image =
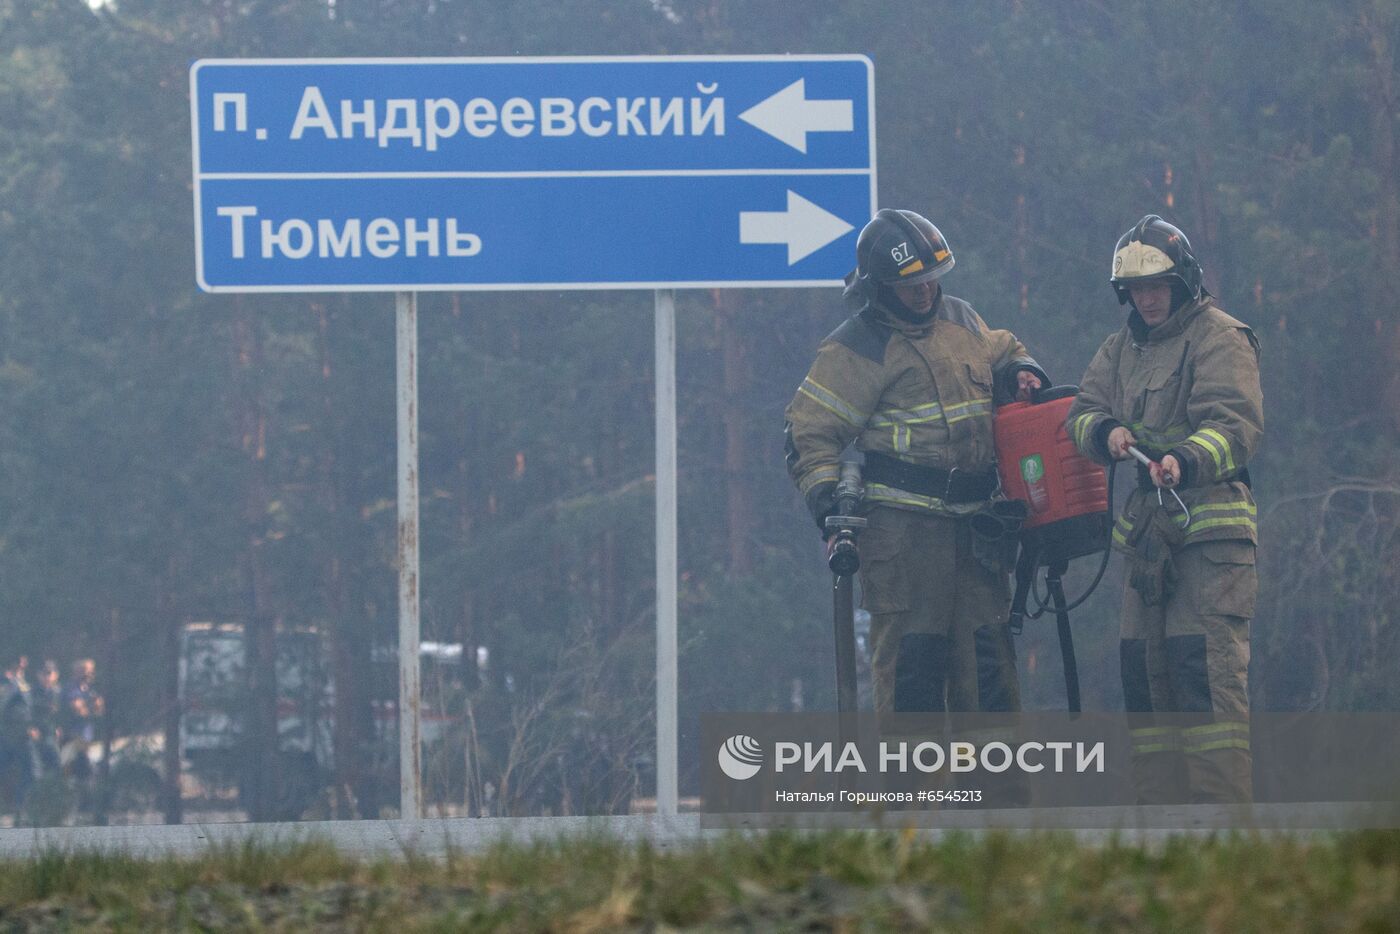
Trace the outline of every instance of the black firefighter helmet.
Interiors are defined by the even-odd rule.
[[[1202,273],[1201,268],[1184,233],[1155,214],[1144,217],[1118,240],[1114,251],[1110,281],[1122,305],[1129,301],[1128,287],[1135,284],[1146,284],[1155,280],[1176,279],[1190,300],[1200,299],[1202,291]]]
[[[909,285],[930,282],[944,275],[954,266],[954,258],[946,240],[936,226],[919,214],[908,210],[883,209],[862,229],[857,242],[857,267],[847,278],[846,296],[855,300],[874,301],[881,298],[882,286]]]

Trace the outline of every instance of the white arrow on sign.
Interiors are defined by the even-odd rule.
[[[805,154],[807,150],[807,133],[812,132],[850,132],[853,128],[853,102],[849,100],[807,100],[805,96],[805,79],[800,79],[741,113],[738,118]]]
[[[842,236],[854,227],[850,224],[788,189],[786,211],[770,212],[740,212],[740,242],[752,244],[786,244],[788,248],[788,265],[792,265]]]

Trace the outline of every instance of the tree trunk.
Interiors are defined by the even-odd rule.
[[[245,601],[245,653],[249,698],[246,768],[241,788],[251,820],[258,821],[274,820],[275,791],[279,783],[277,720],[276,643],[276,621],[268,609],[268,581],[264,556],[265,526],[269,503],[266,451],[266,414],[261,395],[259,377],[262,350],[258,324],[238,297],[234,325],[236,350],[235,373],[241,447],[247,459],[247,476],[243,501],[247,545],[242,558]]]
[[[1198,228],[1189,233],[1197,258],[1203,258],[1203,280],[1205,288],[1214,295],[1222,294],[1224,275],[1222,267],[1223,252],[1219,248],[1220,213],[1216,195],[1213,147],[1216,143],[1212,108],[1215,90],[1209,83],[1211,48],[1202,49],[1199,67],[1191,70],[1196,79],[1192,103],[1192,108],[1199,128],[1195,135],[1198,142],[1192,150],[1193,199]]]
[[[338,435],[330,333],[331,325],[329,311],[324,303],[318,302],[311,306],[316,317],[322,393],[322,440],[318,453],[318,478],[321,502],[325,515],[326,549],[322,569],[323,600],[328,618],[328,634],[334,695],[332,738],[334,783],[333,816],[339,820],[364,816],[356,812],[354,788],[359,784],[362,768],[354,700],[359,686],[353,672],[353,651],[358,640],[348,607],[344,552],[351,544],[353,532],[344,520],[343,500],[337,479],[336,439]]]
[[[181,621],[174,610],[173,589],[177,578],[175,558],[170,556],[162,573],[157,576],[156,608],[157,630],[160,634],[160,653],[162,657],[162,721],[164,738],[162,760],[164,781],[162,807],[165,824],[179,824],[183,822],[181,783],[181,754],[180,741],[181,707],[179,695],[179,666],[181,646]]]
[[[747,363],[735,318],[741,312],[734,292],[715,290],[712,294],[723,359],[722,419],[725,439],[724,468],[727,539],[727,565],[733,575],[749,574],[753,568],[753,553],[751,545],[752,481],[748,474],[748,454],[745,427],[749,414],[745,405],[745,395],[748,383]]]
[[[1400,434],[1400,317],[1394,308],[1393,293],[1395,283],[1400,280],[1400,182],[1397,178],[1400,166],[1397,162],[1397,96],[1395,51],[1387,38],[1394,24],[1385,22],[1387,15],[1393,18],[1398,14],[1382,12],[1378,2],[1361,14],[1361,29],[1370,53],[1371,77],[1369,102],[1371,109],[1372,165],[1379,183],[1376,202],[1376,219],[1373,236],[1377,266],[1368,277],[1373,293],[1371,305],[1376,314],[1374,325],[1380,369],[1376,376],[1386,381],[1382,389],[1384,404],[1378,410],[1388,414],[1389,429]]]
[[[111,774],[111,758],[114,735],[112,676],[117,669],[116,663],[119,626],[119,610],[113,606],[107,614],[109,623],[101,641],[101,656],[100,669],[103,679],[101,693],[104,699],[104,707],[100,719],[102,755],[97,774],[97,792],[94,804],[93,823],[97,826],[106,826],[109,822],[109,811],[112,797]]]

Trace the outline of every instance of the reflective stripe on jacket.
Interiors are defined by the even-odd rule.
[[[1158,328],[1147,329],[1135,310],[1126,325],[1104,342],[1085,373],[1065,427],[1081,453],[1101,462],[1109,462],[1103,443],[1105,426],[1121,424],[1133,433],[1141,450],[1156,460],[1171,452],[1183,463],[1186,483],[1178,491],[1191,513],[1189,525],[1181,515],[1187,543],[1216,539],[1246,539],[1257,544],[1257,510],[1249,487],[1238,479],[1257,449],[1263,430],[1258,341],[1248,327],[1225,313],[1207,296],[1180,309]],[[1137,488],[1130,497],[1113,530],[1114,544],[1122,550],[1154,492]]]
[[[853,440],[860,451],[874,451],[917,465],[976,472],[990,471],[994,466],[992,419],[994,401],[1009,401],[1017,370],[1030,369],[1048,383],[1048,379],[1015,336],[1006,330],[990,330],[968,303],[940,292],[932,320],[918,327],[899,320],[873,305],[848,320],[822,342],[813,365],[786,410],[788,470],[804,497],[815,485],[838,480],[840,454]],[[864,500],[910,509],[943,512],[967,511],[944,505],[940,499],[869,483]]]

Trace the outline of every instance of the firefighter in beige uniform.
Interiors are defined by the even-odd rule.
[[[1106,340],[1084,374],[1079,394],[1067,418],[1067,430],[1082,453],[1102,461],[1127,458],[1132,444],[1156,462],[1151,469],[1139,466],[1138,483],[1112,529],[1114,547],[1130,556],[1130,584],[1125,591],[1121,622],[1121,674],[1133,741],[1134,778],[1141,803],[1161,803],[1184,797],[1197,802],[1248,801],[1251,797],[1247,680],[1250,620],[1255,608],[1257,523],[1247,466],[1263,435],[1257,340],[1248,327],[1222,311],[1202,285],[1201,269],[1184,234],[1155,215],[1148,215],[1120,239],[1115,250],[1111,282],[1121,302],[1133,306],[1125,326]],[[1172,713],[1153,722],[1151,714]],[[1190,514],[1177,505],[1175,491]]]
[[[839,458],[851,441],[864,455],[864,510],[870,524],[860,537],[862,604],[870,613],[876,710],[880,712],[1017,711],[1020,701],[1008,623],[1008,575],[985,567],[973,555],[967,517],[985,506],[997,489],[992,438],[993,404],[1026,397],[1047,377],[1011,332],[989,329],[968,303],[943,293],[938,281],[955,262],[939,230],[916,212],[881,210],[858,236],[856,270],[848,279],[847,298],[861,309],[820,344],[816,360],[786,410],[786,452],[789,471],[819,526],[833,509]]]

